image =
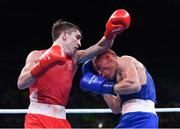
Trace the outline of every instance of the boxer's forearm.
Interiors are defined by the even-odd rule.
[[[110,95],[104,94],[103,97],[108,106],[112,111],[114,114],[119,114],[121,111],[121,101],[119,96]]]

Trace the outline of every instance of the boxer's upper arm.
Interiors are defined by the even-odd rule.
[[[128,94],[138,92],[141,88],[141,86],[139,76],[136,68],[133,62],[133,58],[126,57],[122,57],[124,58],[121,58],[119,62],[118,63],[118,64],[121,69],[122,74],[121,72],[122,79],[117,83],[116,84],[114,88],[115,93]]]
[[[38,51],[33,51],[27,56],[26,60],[25,65],[23,69],[23,71],[31,70],[31,68],[35,65],[38,60],[40,55]]]
[[[38,59],[40,54],[39,53],[38,51],[34,51],[32,52],[27,56],[26,60],[25,65],[21,71],[20,75],[19,75],[17,84],[19,89],[24,89],[30,86],[30,85],[34,80],[34,79],[31,74],[31,68],[34,66]]]

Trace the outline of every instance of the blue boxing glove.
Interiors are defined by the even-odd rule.
[[[114,88],[115,82],[111,82],[109,81],[105,78],[101,76],[97,75],[94,74],[89,72],[89,73],[84,74],[80,81],[80,88],[85,91],[90,91],[94,93],[101,94],[109,94],[114,95],[113,86]]]
[[[82,74],[83,74],[91,72],[91,73],[98,74],[97,70],[96,72],[93,66],[93,64],[92,60],[87,60],[82,66],[82,70],[81,68]]]

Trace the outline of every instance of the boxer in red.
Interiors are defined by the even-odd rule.
[[[65,108],[67,104],[69,98],[72,85],[73,78],[79,64],[100,54],[106,51],[111,47],[115,37],[130,26],[130,17],[127,11],[120,9],[114,12],[111,16],[107,22],[106,26],[106,30],[103,37],[94,45],[84,50],[77,50],[81,45],[81,40],[82,36],[79,27],[69,22],[60,20],[54,23],[52,30],[53,44],[49,49],[43,50],[35,50],[29,53],[29,55],[27,56],[25,65],[20,74],[18,78],[18,88],[21,89],[29,88],[30,92],[29,99],[30,97],[30,104],[28,110],[28,112],[25,117],[25,128],[71,128],[70,123],[66,119],[66,115]]]

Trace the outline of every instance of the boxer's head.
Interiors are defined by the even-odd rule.
[[[100,75],[105,77],[111,80],[115,79],[117,71],[117,55],[112,50],[108,50],[108,51],[94,58],[93,63],[95,69]]]
[[[61,19],[57,21],[53,24],[52,29],[52,37],[54,42],[58,37],[59,37],[62,32],[67,32],[69,34],[73,33],[71,32],[75,32],[79,31],[81,35],[82,33],[79,27],[76,25],[72,23],[65,21],[64,21]]]
[[[55,22],[52,28],[52,36],[54,43],[56,43],[61,44],[61,48],[62,46],[66,55],[70,56],[74,55],[74,53],[78,50],[81,45],[81,41],[82,35],[80,28],[72,23],[66,21],[58,20],[59,21]]]

